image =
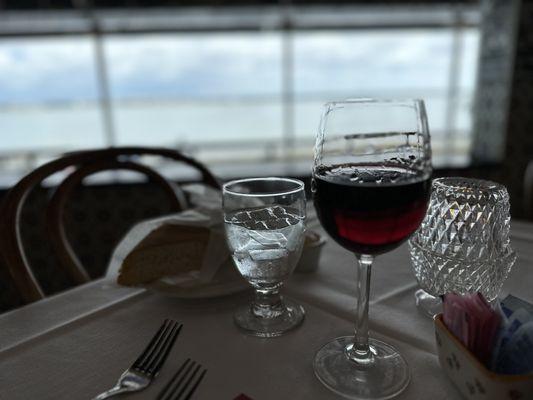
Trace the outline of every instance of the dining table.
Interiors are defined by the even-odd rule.
[[[355,256],[329,239],[322,250],[317,271],[293,274],[283,288],[284,296],[297,301],[305,307],[306,315],[302,325],[284,335],[274,338],[261,338],[249,336],[239,330],[232,321],[235,307],[250,300],[251,290],[215,298],[193,299],[176,298],[143,288],[120,287],[111,278],[105,277],[0,315],[0,400],[29,399],[90,399],[114,385],[120,375],[137,357],[166,317],[183,323],[183,328],[160,374],[148,388],[140,392],[123,395],[124,399],[154,399],[185,359],[190,358],[207,367],[207,374],[192,399],[231,400],[243,394],[254,400],[340,399],[338,395],[328,390],[314,375],[313,362],[316,351],[333,338],[353,334],[355,315]],[[411,373],[410,384],[397,400],[452,400],[461,398],[459,392],[440,367],[436,350],[433,320],[420,313],[415,306],[414,293],[418,286],[411,267],[408,246],[404,243],[394,251],[378,256],[372,269],[369,325],[372,336],[394,345],[406,359]],[[513,220],[511,224],[511,244],[517,254],[517,260],[501,291],[501,297],[511,294],[533,303],[533,223]]]

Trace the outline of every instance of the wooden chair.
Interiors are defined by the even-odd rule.
[[[30,191],[48,177],[58,172],[70,168],[74,169],[56,188],[48,204],[47,211],[47,224],[51,243],[60,265],[76,285],[90,281],[89,275],[72,248],[66,234],[64,224],[64,209],[73,188],[80,184],[85,177],[105,170],[126,170],[135,171],[145,175],[162,188],[170,200],[172,211],[179,211],[187,207],[185,197],[179,186],[167,180],[156,171],[135,161],[134,158],[145,155],[158,156],[180,162],[194,168],[199,172],[204,183],[214,188],[220,189],[220,183],[204,165],[174,150],[163,148],[123,147],[74,152],[40,166],[20,180],[5,196],[1,209],[0,234],[0,252],[7,268],[20,294],[26,302],[32,302],[45,297],[43,290],[33,274],[21,239],[20,224],[21,211]]]

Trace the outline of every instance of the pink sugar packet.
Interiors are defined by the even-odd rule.
[[[493,309],[483,296],[479,293],[460,295],[451,293],[443,296],[443,319],[446,326],[482,363],[487,364],[490,360],[501,322],[501,316],[499,312]]]

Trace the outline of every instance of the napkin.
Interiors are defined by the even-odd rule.
[[[137,282],[140,286],[148,283],[152,286],[176,286],[186,288],[193,288],[207,285],[216,281],[233,281],[242,279],[232,264],[228,248],[225,241],[220,193],[211,188],[192,185],[185,188],[189,195],[190,200],[194,208],[178,213],[144,221],[134,226],[125,236],[114,250],[108,267],[107,276],[117,279],[126,271],[121,270],[134,253],[141,249],[146,250],[146,243],[150,241],[150,247],[161,250],[160,258],[155,255],[143,255],[146,262],[142,267],[147,269],[145,276],[150,276],[150,272],[162,266],[174,263],[171,274],[166,274],[151,282]],[[185,239],[189,233],[189,241],[196,244],[196,248],[181,246],[176,238],[181,230]],[[172,239],[175,239],[175,246],[172,250]],[[202,230],[206,233],[202,239]],[[200,259],[190,260],[196,256]]]

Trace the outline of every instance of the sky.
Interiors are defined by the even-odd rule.
[[[114,99],[148,99],[175,98],[179,99],[279,95],[282,81],[281,60],[282,38],[277,32],[262,33],[186,34],[110,36],[105,39],[105,46],[111,91]],[[385,31],[329,32],[295,33],[292,44],[294,51],[294,87],[297,94],[328,93],[333,92],[361,94],[377,91],[446,91],[448,85],[452,35],[448,30],[424,31],[420,30],[398,31]],[[91,38],[82,36],[40,39],[1,39],[0,44],[0,104],[11,104],[94,100],[98,95],[94,57],[94,44]],[[474,31],[465,32],[460,79],[461,86],[472,89],[475,82],[478,34]]]

